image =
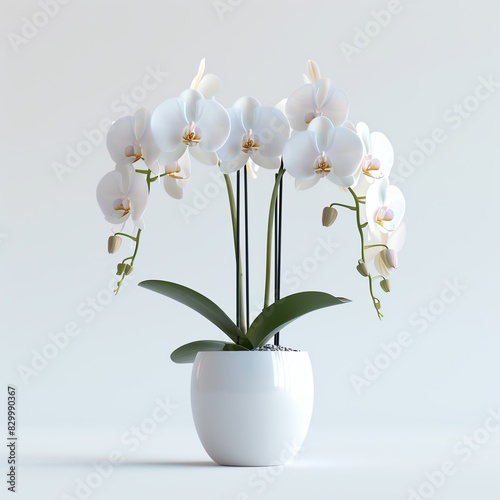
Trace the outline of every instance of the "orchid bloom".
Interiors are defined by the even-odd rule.
[[[318,117],[312,121],[307,130],[293,135],[284,147],[283,156],[284,165],[288,172],[300,182],[302,188],[310,187],[318,182],[320,178],[325,177],[335,184],[344,187],[350,187],[355,181],[354,175],[358,168],[362,159],[363,147],[361,140],[353,131],[343,127],[334,127],[331,121],[325,117]]]
[[[386,278],[390,276],[391,270],[398,268],[398,254],[403,247],[406,235],[406,228],[404,223],[400,223],[397,229],[390,233],[385,233],[379,232],[375,233],[369,232],[369,245],[384,245],[388,248],[381,246],[373,246],[365,251],[365,259],[367,263],[373,260],[376,268],[379,273]]]
[[[161,151],[165,153],[164,157],[168,163],[178,161],[188,148],[192,156],[200,162],[207,165],[216,165],[218,161],[216,152],[226,141],[230,131],[230,118],[225,108],[214,100],[206,99],[200,91],[193,89],[188,89],[181,94],[179,98],[168,99],[159,105],[152,114],[151,125],[153,135]]]
[[[366,195],[366,215],[370,231],[375,234],[379,233],[389,233],[397,229],[403,218],[405,210],[405,199],[400,189],[393,185],[389,185],[388,178],[383,178],[369,188]]]
[[[187,150],[177,161],[168,163],[164,167],[166,175],[163,178],[163,185],[166,192],[174,199],[183,199],[183,189],[187,184],[190,176],[191,166],[190,160]],[[163,152],[159,159],[162,164]]]
[[[191,84],[190,88],[198,91],[202,94],[205,99],[213,99],[215,95],[220,88],[221,84],[220,78],[213,74],[204,75],[205,67],[205,59],[203,58],[200,63],[197,75],[194,78]]]
[[[231,173],[240,169],[251,159],[256,165],[269,169],[278,169],[280,165],[280,157],[284,146],[290,135],[289,124],[284,114],[275,107],[261,106],[258,100],[252,97],[242,97],[234,103],[233,107],[228,110],[231,121],[231,132],[228,139],[222,148],[218,151],[218,155],[221,160],[220,168],[223,173]]]
[[[394,151],[392,146],[388,139],[383,133],[377,132],[370,133],[368,126],[363,122],[359,122],[356,127],[356,131],[362,140],[365,148],[365,155],[361,167],[361,171],[364,175],[365,179],[370,183],[377,179],[388,176],[392,168],[394,161]]]
[[[290,123],[291,128],[297,131],[305,131],[315,117],[324,116],[330,119],[335,126],[342,126],[346,121],[349,109],[349,98],[346,92],[336,88],[331,80],[320,76],[319,68],[313,61],[309,61],[308,64],[309,83],[304,84],[291,94],[288,98],[285,105],[285,113]]]
[[[144,229],[144,223],[142,217],[146,207],[148,198],[148,188],[143,175],[133,172],[126,181],[121,173],[115,170],[108,173],[102,178],[98,185],[96,190],[97,200],[106,220],[113,224],[120,224],[125,223],[130,216],[135,224],[139,229]]]
[[[158,156],[160,151],[154,140],[151,130],[151,116],[148,110],[142,108],[137,110],[134,116],[126,116],[119,119],[112,124],[107,134],[106,144],[110,155],[117,165],[117,169],[123,172],[127,171],[129,166],[141,159],[145,162],[146,166],[156,175],[159,171]]]

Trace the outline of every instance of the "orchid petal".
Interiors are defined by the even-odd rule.
[[[367,153],[370,153],[371,148],[370,145],[371,145],[369,129],[366,123],[362,122],[359,122],[356,126],[355,130],[363,142],[364,145]]]
[[[215,94],[220,90],[221,84],[221,79],[217,76],[213,74],[206,74],[201,80],[198,86],[197,90],[202,93],[205,99],[210,99],[214,98]]]
[[[151,128],[153,136],[160,150],[166,152],[172,152],[178,150],[182,144],[182,135],[184,130],[188,123],[185,112],[185,103],[182,99],[176,98],[168,99],[160,104],[154,111],[151,118]]]
[[[164,188],[168,195],[175,199],[179,200],[183,198],[183,188],[178,185],[177,180],[172,177],[167,175],[163,179],[163,184]]]
[[[316,144],[315,134],[310,131],[304,131],[298,133],[290,138],[286,144],[283,151],[283,158],[284,166],[290,175],[297,179],[309,179],[316,176],[314,169],[314,163],[319,154]]]
[[[341,89],[335,88],[334,89],[330,88],[330,94],[327,100],[321,107],[324,116],[328,117],[336,127],[341,126],[345,123],[348,115],[350,103],[347,93]]]
[[[343,127],[333,129],[330,147],[327,152],[333,159],[333,173],[336,177],[343,178],[352,178],[349,182],[349,187],[355,181],[354,176],[361,162],[363,155],[363,145],[361,140],[355,132]],[[340,185],[347,187],[344,182]]]
[[[315,135],[317,147],[319,151],[327,151],[331,146],[333,139],[335,129],[331,121],[327,118],[323,116],[319,116],[311,121],[308,130],[314,133]]]
[[[134,133],[133,124],[134,120],[132,116],[126,116],[119,119],[112,124],[107,134],[106,143],[109,154],[115,163],[132,162],[133,158],[127,158],[126,153],[126,148],[133,144],[134,138]]]
[[[196,111],[196,123],[202,132],[199,147],[204,150],[210,152],[215,152],[221,148],[229,136],[231,125],[229,115],[223,106],[213,100],[203,100],[197,101]]]
[[[197,90],[200,82],[203,76],[205,69],[205,58],[202,58],[200,62],[197,75],[194,78],[189,88]]]
[[[308,120],[307,115],[313,111],[315,106],[315,90],[313,84],[307,84],[300,87],[291,94],[288,98],[285,107],[285,113],[289,121],[291,128],[298,131],[306,130],[308,126]]]
[[[283,113],[274,107],[258,107],[255,111],[255,116],[254,131],[259,139],[260,148],[259,151],[263,156],[277,156],[281,155],[285,144],[289,138],[290,134],[290,130],[287,118]]]
[[[220,165],[220,169],[222,173],[230,174],[235,172],[239,170],[245,166],[248,160],[248,154],[241,152],[238,157],[231,160],[221,161]]]
[[[232,108],[236,110],[240,111],[242,124],[245,130],[246,131],[255,128],[256,111],[260,106],[259,101],[253,97],[249,96],[246,96],[239,99],[233,104]]]
[[[188,122],[196,122],[196,118],[198,102],[203,102],[204,98],[202,94],[198,91],[193,89],[187,89],[181,93],[179,97],[184,101],[185,105],[185,114]]]
[[[228,110],[231,123],[231,129],[230,134],[227,140],[221,148],[216,152],[223,162],[230,161],[240,157],[242,151],[242,138],[246,131],[241,121],[241,112],[238,110],[231,109]]]
[[[263,156],[260,152],[256,152],[251,157],[254,163],[259,166],[266,169],[275,170],[279,169],[281,164],[281,160],[280,156],[271,156],[273,157]]]
[[[316,62],[312,60],[308,60],[307,65],[308,78],[311,83],[313,83],[317,81],[321,76],[319,67]]]
[[[295,179],[295,188],[299,190],[304,190],[308,189],[312,187],[318,183],[321,177],[317,175],[310,179]]]
[[[205,165],[212,166],[217,165],[219,158],[215,152],[205,151],[198,147],[189,148],[189,153],[190,151],[191,156],[199,162]]]

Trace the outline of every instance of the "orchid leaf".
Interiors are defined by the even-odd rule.
[[[349,299],[338,297],[322,292],[308,291],[310,292],[300,292],[280,299],[263,310],[252,323],[247,334],[248,339],[254,347],[264,345],[270,338],[287,325],[296,319],[306,314],[319,309],[349,302]]]
[[[236,344],[243,344],[250,348],[249,342],[244,339],[245,335],[242,331],[226,314],[223,310],[208,298],[192,289],[176,283],[157,280],[150,280],[139,283],[139,286],[159,293],[175,300],[191,308],[209,320],[230,338]]]
[[[198,352],[209,351],[226,351],[247,350],[246,348],[233,344],[229,344],[223,341],[207,340],[202,341],[196,341],[183,345],[172,352],[171,356],[171,360],[177,363],[193,363]]]

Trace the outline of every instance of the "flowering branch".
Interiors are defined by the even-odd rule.
[[[266,272],[264,302],[264,308],[268,307],[270,302],[271,282],[271,271],[272,249],[273,226],[276,203],[278,193],[281,179],[285,171],[282,163],[276,177],[274,188],[272,194],[270,205],[268,220],[267,242],[266,261]]]
[[[361,223],[360,206],[363,202],[358,197],[352,188],[348,188],[355,202],[356,219],[358,230],[360,236],[361,250],[361,259],[360,263],[363,267],[365,272],[361,273],[368,278],[369,282],[369,289],[371,297],[379,319],[382,319],[383,315],[380,310],[381,306],[380,300],[374,295],[373,288],[373,283],[374,279],[371,275],[367,270],[365,264],[365,249],[367,248],[364,243],[364,236],[363,229],[368,224],[364,223]]]

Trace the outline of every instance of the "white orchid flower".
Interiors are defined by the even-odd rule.
[[[205,59],[202,59],[200,63],[197,75],[194,78],[191,84],[190,88],[198,91],[207,99],[213,99],[215,95],[219,90],[221,85],[221,79],[213,74],[204,75],[205,67]]]
[[[252,97],[242,97],[234,103],[233,107],[228,110],[231,121],[231,132],[227,141],[217,153],[221,161],[220,168],[223,173],[231,173],[238,170],[248,163],[248,158],[258,166],[269,169],[278,169],[281,163],[280,158],[284,146],[290,135],[290,130],[288,121],[283,113],[274,107],[261,106],[258,100]]]
[[[367,263],[373,260],[376,268],[379,273],[386,278],[390,276],[391,270],[398,268],[398,254],[403,247],[406,235],[406,228],[403,222],[393,232],[387,233],[378,232],[376,233],[369,232],[368,245],[384,245],[388,248],[381,246],[374,246],[365,250],[365,259]]]
[[[366,215],[370,231],[376,235],[378,232],[385,233],[391,232],[397,229],[403,218],[405,210],[405,199],[400,189],[393,185],[389,185],[389,181],[386,177],[371,185],[366,194]]]
[[[189,180],[191,168],[191,164],[189,155],[187,151],[182,155],[180,159],[174,162],[166,163],[164,169],[166,174],[163,178],[163,185],[166,192],[175,199],[183,199],[183,189],[187,184]],[[162,163],[163,155],[162,153],[159,158],[161,164]]]
[[[291,128],[297,131],[304,131],[315,117],[324,116],[330,119],[335,126],[342,126],[346,121],[349,109],[349,98],[346,92],[341,89],[336,88],[334,84],[330,79],[321,77],[317,64],[312,61],[308,61],[308,78],[310,82],[301,86],[288,97],[285,107],[285,113],[290,123]]]
[[[106,174],[99,183],[96,190],[97,200],[106,220],[113,224],[123,224],[130,216],[137,228],[144,229],[144,224],[142,217],[147,205],[148,195],[148,188],[143,175],[135,172],[131,173],[130,177],[126,183],[123,176],[119,171],[115,170]]]
[[[125,166],[129,166],[141,159],[145,162],[146,166],[156,175],[159,171],[158,157],[160,150],[154,140],[151,130],[151,116],[148,110],[142,108],[137,110],[134,116],[126,116],[119,119],[113,123],[108,132],[106,140],[107,148],[111,157],[118,166],[124,167],[122,171],[126,171]]]
[[[370,133],[368,126],[363,122],[359,122],[356,127],[356,131],[362,140],[365,148],[365,155],[361,167],[361,171],[369,183],[373,183],[374,180],[384,177],[388,177],[394,162],[394,150],[388,138],[382,132],[374,132]]]
[[[151,125],[153,135],[160,149],[169,163],[179,160],[188,148],[191,155],[200,162],[207,165],[216,165],[218,161],[216,152],[226,141],[230,131],[230,120],[229,115],[222,105],[213,100],[205,99],[202,93],[194,89],[188,89],[181,94],[179,98],[168,99],[159,105],[152,114]]]
[[[362,159],[363,147],[361,140],[353,131],[343,127],[335,127],[327,117],[319,117],[313,120],[306,131],[300,132],[290,138],[284,148],[283,155],[284,166],[291,175],[301,183],[299,187],[305,188],[313,186],[323,177],[342,187],[351,187],[355,180],[354,175],[358,168]]]

